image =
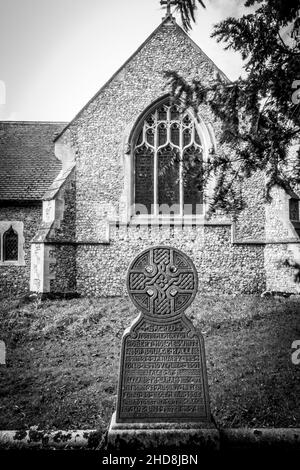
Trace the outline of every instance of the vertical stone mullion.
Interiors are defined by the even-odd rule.
[[[158,216],[158,154],[157,150],[158,146],[158,124],[157,122],[158,112],[156,109],[155,114],[155,119],[154,140],[154,159],[153,157],[154,163],[153,161],[154,167],[153,182],[154,196],[154,216]]]
[[[183,171],[183,167],[182,169],[183,163],[182,161],[183,157],[183,126],[182,121],[183,120],[179,121],[180,130],[179,135],[179,149],[180,147],[179,154],[179,197],[180,211],[180,215],[183,216],[184,214],[184,200],[183,179],[182,175]]]

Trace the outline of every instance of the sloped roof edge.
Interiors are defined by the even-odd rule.
[[[130,57],[124,62],[110,78],[92,97],[80,110],[70,122],[66,126],[61,132],[54,140],[55,143],[64,133],[76,120],[83,112],[100,94],[114,79],[122,70],[143,48],[152,38],[157,32],[161,28],[170,20],[170,17],[166,17],[162,22],[146,39]],[[219,68],[204,52],[191,38],[178,24],[175,19],[173,24],[187,37],[190,42],[197,52],[202,54],[218,71],[223,77],[226,81],[230,82],[230,80]]]
[[[56,125],[68,125],[68,121],[25,121],[5,120],[0,120],[0,124],[9,125],[47,125],[51,124]]]
[[[62,169],[50,186],[45,192],[43,197],[43,201],[47,201],[53,199],[57,194],[62,187],[63,187],[71,173],[72,173],[75,167],[74,161],[71,165],[66,168]]]

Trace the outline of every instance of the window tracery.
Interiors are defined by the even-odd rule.
[[[199,184],[201,180],[203,157],[203,150],[195,121],[188,112],[181,113],[178,105],[172,104],[169,100],[151,110],[140,125],[134,148],[135,173],[134,184],[135,204],[145,206],[149,215],[160,215],[160,205],[172,206],[172,213],[184,216],[188,210],[192,214],[199,213],[199,208],[203,208],[203,192]]]

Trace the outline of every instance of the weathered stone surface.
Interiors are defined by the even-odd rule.
[[[209,406],[203,340],[202,336],[184,316],[168,322],[150,321],[141,316],[138,320],[123,337],[117,412],[117,422],[158,422],[183,421],[203,423],[211,421]]]
[[[132,258],[141,250],[159,244],[171,245],[186,252],[193,260],[197,270],[201,275],[199,279],[199,288],[202,293],[217,294],[247,293],[248,294],[265,291],[264,247],[260,245],[233,245],[231,241],[231,226],[219,226],[193,227],[163,227],[132,226],[128,227],[111,228],[111,242],[107,245],[81,245],[77,247],[77,290],[86,296],[99,295],[105,296],[126,295],[126,285],[125,280],[126,270]],[[98,268],[105,265],[105,269]]]
[[[91,449],[95,449],[99,447],[103,441],[103,435],[101,431],[97,430],[59,430],[53,431],[30,428],[29,430],[22,429],[20,430],[10,430],[0,431],[0,449],[14,449],[18,450],[25,449],[33,449],[37,450],[44,449],[69,449],[67,450],[84,448]]]
[[[136,257],[129,267],[127,278],[127,288],[130,296],[136,307],[152,320],[169,319],[182,313],[191,303],[196,295],[198,283],[198,277],[197,272],[192,262],[185,254],[174,248],[163,246],[159,246],[146,250]]]
[[[214,451],[219,450],[220,446],[219,433],[213,425],[207,424],[206,428],[201,428],[191,423],[128,423],[124,424],[116,422],[116,415],[114,412],[110,425],[108,436],[108,450],[113,451],[132,451],[136,454],[139,451],[143,451],[148,449],[163,450],[171,448],[180,450],[187,449],[190,451],[193,449],[204,451]]]
[[[300,441],[300,428],[226,428],[221,430],[220,434],[214,429],[194,429],[186,425],[180,424],[181,435],[185,430],[186,444],[190,451],[191,444],[209,450],[214,450],[220,447],[220,451],[234,451],[242,449],[254,450],[266,448],[273,452],[278,450],[285,451],[298,450]],[[20,430],[0,431],[0,449],[69,449],[99,449],[105,439],[100,430],[64,430],[48,431],[32,430]],[[151,442],[155,441],[155,450],[160,444],[163,449],[167,447],[166,443],[178,448],[178,433],[175,422],[169,425],[164,424],[159,434],[160,425],[147,425],[147,430],[143,424],[116,424],[113,414],[110,431],[110,441],[111,449],[124,448],[131,451],[131,443],[136,454],[138,440],[143,448],[147,438]],[[126,433],[121,433],[124,428]]]
[[[25,264],[23,266],[13,265],[2,265],[0,268],[0,299],[14,295],[24,294],[29,292],[30,268],[30,251],[31,247],[30,242],[37,230],[41,220],[42,210],[42,206],[41,202],[19,203],[17,201],[6,206],[1,203],[0,212],[0,225],[2,221],[7,224],[7,221],[23,221],[23,235],[25,242],[23,246],[24,252],[24,260]]]
[[[112,419],[108,435],[109,445],[119,448],[133,445],[139,449],[156,446],[200,445],[201,441],[206,446],[214,448],[218,447],[218,434],[212,422],[209,401],[203,337],[186,317],[184,311],[192,302],[198,289],[198,276],[194,265],[190,258],[174,247],[158,246],[146,250],[137,256],[129,266],[127,278],[127,286],[129,294],[136,306],[141,310],[141,314],[124,334],[122,344],[117,404],[116,412]]]
[[[76,201],[75,182],[75,171],[72,164],[68,169],[61,173],[53,184],[52,189],[47,192],[45,200],[43,202],[43,213],[42,222],[32,242],[31,257],[31,274],[30,285],[31,291],[47,293],[70,293],[76,291],[76,246],[75,242],[76,222],[75,205]],[[54,198],[46,199],[50,196]]]

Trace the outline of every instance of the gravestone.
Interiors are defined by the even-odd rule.
[[[130,298],[141,313],[131,326],[124,333],[122,340],[119,379],[116,411],[113,415],[108,435],[109,444],[118,447],[131,445],[135,448],[144,448],[160,445],[173,445],[203,442],[215,448],[218,444],[218,434],[212,422],[209,401],[203,336],[185,315],[185,311],[192,302],[197,292],[198,284],[197,272],[191,259],[181,251],[172,247],[159,246],[147,249],[138,255],[130,264],[127,275],[127,287]]]

